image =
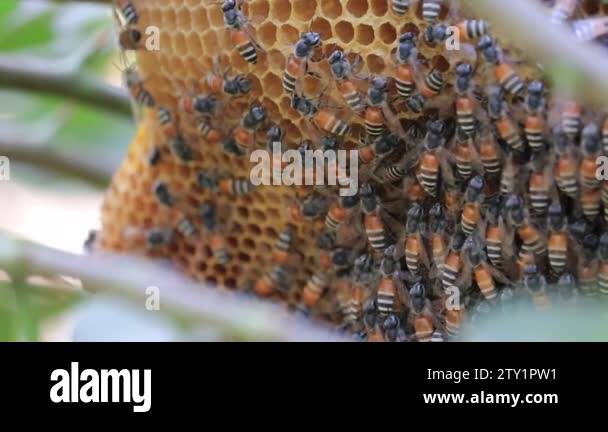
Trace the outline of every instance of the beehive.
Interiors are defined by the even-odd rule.
[[[130,0],[139,14],[138,28],[157,26],[160,30],[160,51],[137,51],[137,67],[157,105],[170,109],[177,118],[179,131],[194,151],[194,161],[181,163],[168,150],[154,109],[146,109],[127,157],[115,176],[103,206],[100,245],[103,250],[141,253],[155,257],[168,259],[194,278],[233,289],[246,289],[272,268],[272,250],[280,232],[290,225],[296,232],[290,265],[294,279],[287,294],[276,293],[274,297],[299,305],[302,288],[318,266],[317,238],[324,226],[323,218],[312,221],[295,221],[288,208],[298,202],[298,187],[260,186],[249,194],[238,197],[216,195],[197,186],[197,175],[200,170],[218,169],[237,177],[248,177],[251,167],[248,157],[229,154],[218,145],[203,140],[194,120],[178,110],[178,100],[184,93],[201,94],[210,91],[205,81],[209,73],[228,66],[230,75],[245,74],[252,82],[252,90],[246,97],[221,100],[220,126],[225,133],[235,127],[252,103],[266,107],[269,121],[286,130],[285,148],[295,148],[309,136],[309,122],[291,107],[291,97],[283,92],[281,76],[301,32],[312,31],[320,33],[323,45],[314,52],[310,63],[319,76],[307,76],[300,84],[304,95],[334,107],[337,116],[353,127],[344,147],[354,147],[364,130],[362,119],[346,107],[330,74],[327,56],[336,49],[341,49],[362,64],[360,74],[392,77],[395,72],[394,56],[399,36],[407,30],[421,35],[427,26],[422,18],[421,1],[414,1],[405,16],[396,16],[389,0],[252,0],[244,1],[241,9],[252,25],[252,34],[262,48],[257,64],[246,63],[235,48],[225,24],[220,2],[201,0]],[[415,114],[404,108],[403,100],[391,106],[405,130],[424,129],[427,120],[436,115],[453,116],[453,96],[454,66],[461,59],[458,54],[447,52],[442,44],[433,45],[420,42],[417,46],[419,63],[426,68],[435,67],[445,72],[447,84],[434,108]],[[217,205],[231,260],[227,265],[220,265],[212,256],[206,231],[197,216],[202,203],[211,200]],[[200,233],[193,241],[177,233],[169,246],[153,249],[146,247],[144,233],[153,228],[172,229],[183,214],[192,217]],[[151,191],[158,180],[165,182],[178,201],[172,209],[161,205]],[[335,319],[335,297],[330,290],[313,312]],[[519,69],[524,78],[535,79],[541,75],[536,68],[524,64]],[[162,149],[161,163],[152,167],[148,162],[150,152],[157,147]],[[402,191],[380,186],[384,201],[398,198]],[[598,12],[597,2],[585,2],[584,11]],[[446,19],[451,12],[444,2],[438,19]],[[335,188],[327,187],[319,191],[335,200]],[[264,136],[261,132],[256,148],[264,148]]]

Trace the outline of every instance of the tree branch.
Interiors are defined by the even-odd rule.
[[[577,39],[569,28],[564,25],[551,23],[546,10],[540,3],[523,0],[498,1],[494,0],[464,0],[464,4],[470,10],[491,22],[492,26],[511,43],[523,50],[528,57],[542,64],[549,74],[559,78],[560,74],[567,74],[570,82],[565,90],[603,108],[608,104],[608,81],[606,73],[608,69],[608,59],[605,51],[595,44],[582,42]],[[558,80],[557,86],[568,84]]]
[[[41,68],[23,64],[16,64],[14,59],[0,57],[0,87],[7,87],[30,91],[35,91],[57,96],[65,97],[75,101],[102,108],[106,110],[132,116],[132,111],[129,96],[126,90],[80,74],[69,74],[59,73],[50,68]]]
[[[138,300],[143,308],[145,304],[147,286],[159,286],[161,307],[176,310],[186,317],[190,317],[219,329],[237,339],[273,341],[343,341],[347,339],[325,326],[288,313],[283,307],[256,299],[247,297],[242,294],[210,287],[186,278],[177,272],[165,269],[154,263],[128,256],[104,255],[83,256],[68,253],[23,241],[16,241],[0,233],[0,267],[8,272],[19,271],[45,276],[67,275],[81,279],[85,289],[115,293]]]
[[[9,159],[30,164],[45,169],[74,177],[96,186],[104,188],[108,186],[110,180],[113,173],[111,170],[103,168],[89,160],[83,158],[79,158],[73,155],[61,153],[55,150],[51,146],[43,147],[35,146],[30,143],[24,142],[19,143],[6,140],[4,137],[0,136],[0,155],[8,157]]]

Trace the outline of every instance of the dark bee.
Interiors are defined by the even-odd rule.
[[[308,61],[315,48],[321,45],[320,35],[315,32],[307,32],[302,34],[295,46],[293,55],[291,56],[286,65],[282,78],[283,88],[286,93],[291,94],[296,91],[297,80],[308,72]]]

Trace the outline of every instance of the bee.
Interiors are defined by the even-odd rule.
[[[326,108],[320,108],[312,102],[304,97],[294,93],[292,97],[292,107],[306,118],[310,118],[315,126],[326,133],[342,137],[350,133],[350,126],[346,123],[338,118]]]
[[[482,245],[480,239],[474,234],[472,237],[467,240],[467,244],[465,247],[465,255],[473,271],[473,275],[476,283],[485,299],[488,301],[492,301],[496,299],[497,294],[497,290],[495,281],[495,277],[502,281],[506,281],[506,277],[500,277],[498,272],[487,263],[483,255]]]
[[[251,182],[249,178],[243,177],[227,177],[220,180],[218,184],[218,189],[220,192],[228,195],[239,196],[245,195],[251,193],[255,187]]]
[[[424,284],[421,282],[416,282],[410,290],[411,311],[412,311],[414,318],[414,327],[416,339],[420,342],[430,342],[435,329],[434,326],[433,321],[428,315],[429,301],[426,297],[426,290]]]
[[[604,295],[608,295],[608,233],[604,233],[600,238],[598,251],[599,253],[600,264],[598,272],[598,278],[599,292]]]
[[[521,153],[525,151],[525,144],[520,133],[519,127],[514,122],[508,114],[505,108],[505,103],[503,99],[502,91],[496,87],[491,87],[488,91],[489,97],[488,108],[490,117],[494,122],[494,124],[500,138],[504,141],[516,152]]]
[[[379,205],[374,191],[371,185],[366,183],[367,184],[362,185],[359,192],[363,213],[365,214],[364,223],[366,233],[370,246],[377,251],[382,252],[391,244],[391,236],[386,227],[379,213]]]
[[[397,147],[399,143],[399,138],[393,134],[384,134],[374,140],[374,143],[359,149],[358,154],[359,162],[362,164],[369,164],[387,156],[393,152]]]
[[[420,263],[428,268],[428,259],[426,255],[426,251],[421,236],[423,214],[423,210],[421,206],[414,203],[408,211],[407,216],[406,229],[405,227],[406,235],[404,245],[406,265],[409,271],[415,275],[419,273],[420,267]]]
[[[554,172],[555,182],[559,190],[565,195],[571,198],[576,199],[579,189],[577,181],[577,173],[578,165],[572,154],[570,146],[564,132],[558,128],[554,133],[554,145],[557,155],[557,160],[554,166]]]
[[[574,32],[578,39],[585,41],[592,41],[608,34],[608,19],[605,17],[595,17],[575,21],[572,24]]]
[[[282,80],[284,91],[289,94],[293,94],[296,90],[297,80],[308,72],[308,60],[311,56],[315,48],[321,46],[321,39],[319,34],[315,32],[304,32],[301,36],[295,46],[293,54],[288,61],[284,70]]]
[[[217,144],[223,141],[223,136],[221,131],[213,128],[209,122],[205,119],[198,122],[197,129],[200,133],[202,138],[211,144]]]
[[[241,120],[241,125],[233,131],[233,137],[234,139],[240,154],[246,154],[253,146],[256,140],[255,133],[262,128],[267,118],[267,111],[262,105],[252,105]]]
[[[595,297],[598,293],[598,288],[597,284],[598,275],[597,260],[595,257],[598,244],[598,239],[596,235],[589,233],[583,238],[582,245],[582,255],[579,260],[578,271],[578,277],[579,287],[583,296],[588,297]]]
[[[437,152],[443,145],[445,141],[444,135],[445,131],[445,124],[441,121],[434,121],[429,126],[424,145],[424,151],[420,158],[418,169],[416,176],[418,181],[426,193],[434,197],[437,196],[437,190],[439,185],[440,161]]]
[[[562,23],[568,20],[574,13],[578,4],[578,0],[557,0],[554,4],[551,10],[550,14],[550,18],[552,22],[557,24]]]
[[[388,83],[385,78],[379,77],[375,77],[372,81],[368,91],[368,108],[366,109],[364,118],[366,131],[371,140],[373,140],[383,134],[385,130],[385,120],[384,115],[380,106],[385,102]]]
[[[551,205],[549,209],[548,223],[549,227],[548,248],[548,254],[550,267],[553,273],[558,276],[562,274],[566,268],[568,256],[568,236],[566,230],[566,220],[560,203],[556,200]]]
[[[391,8],[393,12],[397,15],[401,16],[406,14],[408,10],[411,5],[411,0],[391,0]]]
[[[340,201],[331,206],[326,216],[325,223],[326,228],[331,231],[336,231],[348,218],[353,209],[359,204],[359,196],[357,194],[350,196],[346,196],[340,197]]]
[[[136,9],[130,0],[116,0],[116,5],[120,11],[125,20],[128,25],[134,25],[138,23],[139,17],[138,13]]]
[[[513,68],[507,63],[502,60],[497,46],[495,42],[490,36],[486,34],[481,37],[478,44],[480,50],[488,63],[494,65],[494,72],[496,80],[505,91],[513,96],[521,96],[525,89],[525,84],[521,77],[519,77]]]
[[[548,308],[550,305],[550,301],[547,295],[546,289],[547,285],[545,277],[540,272],[538,266],[534,265],[530,265],[525,268],[524,273],[523,284],[527,291],[531,294],[533,302],[538,309],[542,310]]]
[[[216,112],[219,104],[216,98],[211,95],[206,95],[192,96],[184,93],[180,98],[178,104],[179,110],[190,115],[201,115],[206,117],[213,116]]]
[[[200,211],[201,219],[206,230],[210,233],[209,244],[212,254],[217,263],[224,266],[227,265],[231,258],[227,248],[226,241],[224,237],[219,231],[217,227],[217,211],[215,206],[210,202],[204,202],[201,206]]]
[[[429,24],[434,24],[439,17],[443,1],[444,0],[422,0],[422,18]]]
[[[461,231],[457,231],[453,236],[451,242],[450,251],[447,256],[446,256],[441,275],[442,284],[445,292],[448,296],[450,291],[454,285],[455,286],[459,275],[463,266],[463,261],[461,252],[467,237]]]
[[[485,238],[487,257],[492,265],[499,270],[503,270],[503,255],[502,251],[504,234],[504,230],[502,217],[500,214],[500,199],[493,199],[490,203],[487,213],[488,218],[488,223],[486,227]]]
[[[247,95],[252,90],[252,83],[250,79],[242,75],[238,75],[232,78],[224,77],[220,77],[210,72],[207,78],[207,83],[211,93],[218,94],[223,94],[234,97]]]
[[[143,41],[144,41],[142,33],[138,29],[131,26],[126,26],[119,31],[118,39],[119,45],[121,49],[126,51],[135,50],[139,50],[143,48]]]
[[[567,100],[563,105],[561,113],[561,120],[560,124],[565,134],[571,139],[573,139],[578,136],[579,133],[582,126],[582,106],[577,102],[573,100]]]
[[[447,310],[445,314],[445,330],[447,334],[450,338],[454,338],[458,336],[460,332],[460,328],[464,319],[464,309],[460,308],[453,308]]]
[[[338,87],[340,93],[349,106],[355,113],[360,114],[365,110],[364,102],[355,85],[349,77],[353,75],[352,66],[346,58],[345,54],[339,50],[335,50],[330,56],[328,60],[331,67],[330,69],[335,80],[339,82]]]
[[[145,233],[147,247],[153,249],[161,247],[170,244],[173,239],[173,230],[165,230],[158,228],[152,228]]]
[[[231,30],[231,40],[244,60],[252,64],[256,64],[258,60],[257,50],[263,51],[261,47],[255,40],[247,29],[247,19],[242,12],[236,0],[225,0],[222,6],[222,11],[224,15],[224,21],[227,28]]]
[[[482,176],[475,176],[470,180],[465,193],[465,202],[462,211],[460,228],[465,235],[471,235],[476,229],[481,218],[480,210],[480,206],[483,199],[484,181]]]
[[[478,155],[474,146],[472,137],[465,132],[462,128],[458,127],[456,131],[456,140],[455,147],[452,151],[456,161],[456,172],[461,180],[465,181],[469,179],[473,173],[473,168],[474,162],[477,163]]]
[[[151,93],[145,88],[143,79],[134,67],[129,67],[123,71],[123,77],[124,83],[133,98],[138,105],[149,107],[153,107],[155,104],[155,100]]]
[[[157,147],[153,147],[148,155],[148,159],[147,157],[148,162],[151,166],[155,166],[159,164],[161,162],[162,156],[161,150]]]
[[[167,207],[171,207],[175,204],[175,200],[174,196],[170,193],[169,187],[167,183],[161,181],[157,181],[153,186],[153,192],[160,203]]]
[[[399,39],[399,44],[396,53],[396,58],[397,66],[395,74],[395,80],[397,93],[401,98],[408,99],[413,93],[416,87],[413,68],[411,67],[412,62],[415,58],[415,35],[411,32],[404,32]]]
[[[530,147],[533,152],[538,152],[542,150],[544,146],[544,136],[543,138],[545,124],[543,116],[545,105],[543,94],[544,90],[544,84],[540,81],[532,81],[528,87],[528,94],[526,100],[526,104],[527,115],[524,130],[527,141]]]
[[[282,265],[273,265],[270,271],[266,273],[255,282],[254,287],[254,291],[259,295],[263,297],[267,297],[273,294],[276,290],[285,291],[288,287],[288,269]]]
[[[443,87],[445,82],[443,74],[439,69],[433,68],[426,75],[422,84],[417,94],[408,99],[407,104],[411,111],[415,113],[421,113],[427,100],[439,94]]]
[[[533,216],[540,217],[544,217],[546,214],[549,206],[550,180],[545,170],[538,167],[536,167],[531,174],[529,178],[528,189],[529,194],[528,194],[530,205],[530,209]]]
[[[177,224],[176,230],[180,233],[187,238],[192,238],[196,236],[198,232],[198,230],[192,221],[188,218],[184,216],[184,217],[179,220]]]
[[[474,104],[472,99],[469,95],[472,85],[473,67],[467,63],[461,63],[456,68],[456,73],[457,77],[456,84],[456,90],[458,94],[456,101],[456,122],[460,129],[468,136],[473,135],[475,130]]]
[[[362,311],[363,297],[363,289],[361,286],[353,285],[349,283],[344,283],[342,287],[344,299],[340,306],[343,319],[343,324],[348,328],[355,332],[361,331],[361,321],[363,310]]]
[[[546,246],[538,229],[533,225],[527,222],[525,211],[521,197],[517,195],[512,195],[507,198],[505,206],[507,210],[507,219],[511,227],[515,228],[518,235],[522,243],[519,255],[519,261],[522,271],[528,263],[534,261],[535,257],[542,258],[546,252]]]
[[[495,177],[500,175],[501,171],[501,165],[499,152],[500,152],[499,148],[494,138],[491,134],[487,134],[480,142],[479,154],[485,175]]]
[[[445,232],[447,227],[447,223],[441,203],[435,203],[429,212],[429,220],[430,218],[429,229],[430,240],[431,246],[432,260],[438,275],[441,275],[443,271],[443,267],[447,253],[447,246],[445,236]]]
[[[461,43],[468,42],[475,40],[487,34],[489,30],[489,25],[486,21],[482,20],[463,20],[456,24],[458,31],[459,40]]]
[[[273,253],[273,261],[274,263],[283,265],[288,263],[289,257],[289,252],[293,244],[294,236],[293,229],[287,228],[280,233],[275,245]]]
[[[157,107],[157,117],[159,124],[165,138],[173,138],[177,133],[176,126],[172,114],[170,110],[164,107]]]
[[[169,146],[173,154],[182,162],[189,162],[194,160],[194,154],[191,148],[181,136],[177,135],[169,140]]]
[[[321,251],[321,252],[318,258],[318,265],[317,269],[306,283],[302,293],[302,303],[308,308],[314,307],[318,302],[328,287],[329,286],[330,278],[329,271],[331,267],[331,258],[329,254],[329,251],[334,248],[336,239],[334,233],[325,233],[318,238],[317,245]]]
[[[583,157],[580,163],[580,184],[583,189],[593,190],[598,188],[600,186],[600,182],[596,176],[596,172],[597,166],[596,161],[600,151],[600,134],[599,129],[596,124],[592,123],[585,127],[582,133],[581,146]]]
[[[398,264],[395,258],[395,246],[391,245],[384,250],[383,254],[383,258],[380,264],[380,272],[382,276],[378,285],[376,297],[376,303],[379,316],[385,318],[388,316],[397,312],[396,306],[397,292],[398,289],[393,276],[397,269]]]

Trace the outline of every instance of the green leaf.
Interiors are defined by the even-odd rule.
[[[0,3],[0,27],[4,27],[8,21],[9,16],[13,13],[17,6],[17,0],[2,0]]]
[[[49,43],[53,38],[55,34],[53,27],[53,20],[56,12],[48,11],[34,17],[15,27],[9,26],[0,32],[0,51],[11,52],[19,51],[31,47]]]

